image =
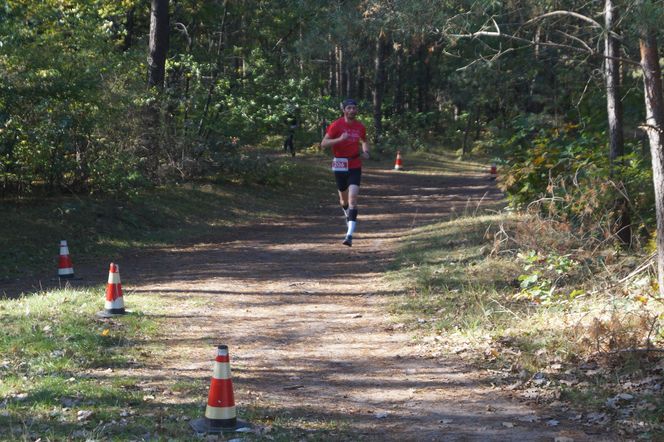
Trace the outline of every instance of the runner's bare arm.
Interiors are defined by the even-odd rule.
[[[369,149],[370,151],[369,143],[365,140],[361,140],[362,150],[364,160],[369,158]]]
[[[343,141],[348,138],[348,133],[344,132],[337,138],[330,138],[328,134],[326,134],[321,143],[321,147],[326,148],[331,147],[337,144],[338,143]]]

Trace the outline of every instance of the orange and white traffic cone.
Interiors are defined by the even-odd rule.
[[[490,175],[489,179],[491,180],[495,180],[497,177],[497,167],[495,163],[492,163],[491,167],[490,168]]]
[[[106,290],[105,309],[97,313],[98,316],[106,318],[126,314],[120,277],[119,268],[118,264],[111,263],[110,266],[107,286]]]
[[[202,433],[215,434],[223,432],[233,432],[237,431],[241,428],[246,428],[250,426],[248,423],[237,419],[230,368],[230,361],[229,357],[228,346],[224,345],[219,345],[214,365],[213,375],[210,386],[208,400],[205,412],[205,417],[191,421],[190,426],[198,433]]]
[[[397,151],[396,161],[395,163],[394,170],[401,170],[403,169],[402,160],[401,156],[400,151]]]
[[[65,278],[69,279],[74,278],[74,272],[71,258],[69,255],[68,245],[66,240],[60,240],[60,247],[58,269],[58,278]]]

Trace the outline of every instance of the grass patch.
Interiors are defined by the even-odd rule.
[[[98,374],[134,366],[139,363],[141,348],[135,345],[136,340],[148,340],[158,332],[158,322],[141,313],[140,309],[129,315],[108,320],[100,320],[94,315],[103,307],[101,303],[103,288],[84,290],[62,290],[40,293],[14,300],[0,300],[0,326],[4,332],[0,336],[0,437],[6,440],[41,437],[55,440],[95,433],[103,423],[120,418],[124,408],[143,402],[139,391],[132,389],[137,380],[130,378],[115,378]],[[137,296],[131,302],[141,306],[151,306],[151,301]]]

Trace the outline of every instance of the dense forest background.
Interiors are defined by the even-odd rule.
[[[541,210],[571,220],[582,234],[633,245],[654,235],[662,158],[661,134],[663,117],[658,47],[662,37],[664,2],[652,0],[618,1],[411,1],[110,0],[6,0],[0,7],[0,191],[4,198],[49,193],[118,193],[169,182],[225,174],[254,173],[260,160],[248,147],[280,143],[289,115],[300,121],[297,137],[300,148],[318,143],[324,126],[339,114],[338,103],[346,96],[361,100],[364,120],[378,151],[452,149],[463,155],[485,155],[500,164],[502,186],[515,206],[537,205]]]

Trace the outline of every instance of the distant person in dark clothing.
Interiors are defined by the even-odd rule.
[[[286,137],[284,141],[283,148],[285,152],[290,152],[291,156],[295,157],[294,137],[295,131],[298,127],[298,122],[296,117],[294,113],[289,113],[285,119],[285,123],[287,127],[287,133]]]

